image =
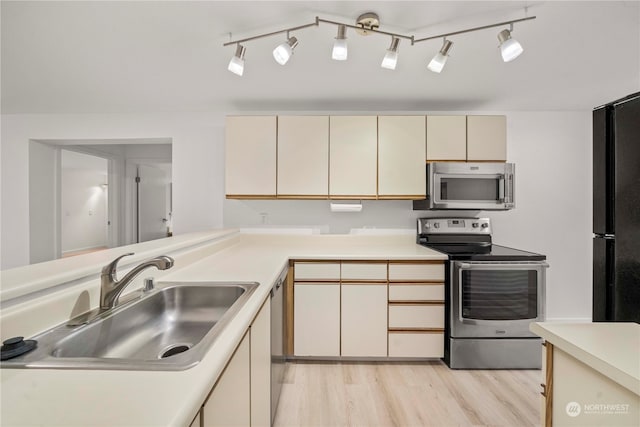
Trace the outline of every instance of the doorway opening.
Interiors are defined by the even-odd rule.
[[[166,237],[172,235],[172,138],[150,138],[145,139],[91,140],[30,140],[29,151],[29,241],[30,263],[36,263],[79,254]]]

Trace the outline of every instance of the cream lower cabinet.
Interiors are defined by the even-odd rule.
[[[425,140],[425,116],[378,116],[378,199],[424,199],[426,195]]]
[[[389,297],[388,352],[389,357],[409,357],[413,358],[442,357],[444,353],[444,262],[389,262]]]
[[[267,299],[250,328],[250,374],[251,418],[251,426],[270,426],[271,422],[271,402],[270,398],[271,392],[271,311],[270,306],[271,300]]]
[[[294,356],[315,357],[364,357],[427,358],[442,357],[444,352],[444,263],[440,261],[345,261],[340,262],[322,261],[294,262],[294,275],[293,338]]]
[[[545,362],[543,366],[544,381],[541,425],[548,427],[575,426],[595,426],[610,427],[621,426],[638,427],[640,419],[640,396],[609,378],[565,352],[547,342],[543,355]]]
[[[270,302],[268,298],[225,368],[201,410],[199,416],[204,427],[251,426],[270,426],[271,363],[270,328]],[[199,421],[196,425],[201,426]]]
[[[314,283],[294,282],[294,355],[299,356],[340,356],[340,283]]]
[[[225,426],[240,426],[245,427],[251,425],[250,355],[250,332],[247,332],[228,363],[201,411],[204,427]]]
[[[192,422],[189,427],[200,427],[201,423],[200,411],[196,416]]]
[[[341,293],[341,356],[378,357],[387,357],[387,287],[386,283],[343,283]]]

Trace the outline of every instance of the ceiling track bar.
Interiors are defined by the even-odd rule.
[[[264,38],[283,33],[287,33],[298,30],[314,26],[318,26],[319,21],[316,17],[316,21],[312,23],[298,26],[294,27],[287,28],[280,30],[255,36],[237,40],[230,41],[223,44],[223,46],[226,46],[241,43],[248,41]]]
[[[413,35],[409,36],[397,33],[389,32],[367,27],[342,23],[335,21],[328,20],[316,17],[315,22],[298,26],[291,27],[276,31],[242,39],[234,40],[224,43],[223,46],[228,46],[275,35],[312,27],[313,26],[318,26],[321,22],[338,26],[342,25],[348,28],[359,30],[365,30],[369,32],[400,38],[411,40],[412,45],[416,43],[456,35],[497,27],[514,24],[515,23],[536,19],[536,16],[523,18],[482,26],[466,29],[454,32],[445,33],[433,36],[417,39]]]
[[[466,33],[478,31],[486,29],[508,25],[515,23],[520,22],[536,19],[536,15],[531,17],[528,17],[514,20],[506,21],[494,24],[487,25],[458,31],[454,32],[446,33],[434,36],[427,37],[413,40],[412,44],[425,41]]]
[[[384,31],[372,28],[368,28],[363,26],[354,25],[337,22],[316,17],[316,20],[319,22],[326,23],[338,26],[342,25],[348,28],[359,30],[366,30],[367,32],[371,32],[401,38],[411,40],[413,45],[414,36],[409,36],[401,34],[389,32]]]

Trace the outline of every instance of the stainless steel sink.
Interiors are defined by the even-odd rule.
[[[86,325],[72,328],[66,325],[61,325],[32,338],[38,341],[38,348],[23,356],[3,362],[1,367],[32,368],[107,369],[138,370],[184,370],[198,363],[219,334],[243,306],[258,284],[250,283],[185,282],[160,284],[161,288],[147,293],[137,300],[119,307]]]

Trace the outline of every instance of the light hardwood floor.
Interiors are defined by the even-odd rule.
[[[306,362],[289,362],[274,425],[279,426],[501,426],[510,427],[539,425],[541,370],[450,370],[442,361],[404,363],[374,362],[370,363]]]

